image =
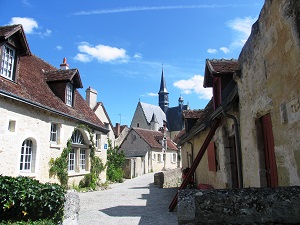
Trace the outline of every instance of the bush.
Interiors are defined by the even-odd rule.
[[[13,222],[18,221],[27,221],[29,220],[34,221],[42,219],[48,219],[54,222],[62,221],[65,198],[65,191],[62,187],[57,184],[51,184],[49,183],[43,184],[38,181],[28,177],[24,177],[20,176],[15,178],[14,177],[4,176],[0,175],[0,222],[9,221]],[[45,222],[43,224],[50,224]]]
[[[123,167],[125,160],[125,156],[124,152],[119,150],[118,146],[117,146],[114,148],[113,148],[110,140],[108,140],[108,143],[109,147],[107,151],[107,179],[114,182],[123,182],[124,173],[123,171]]]

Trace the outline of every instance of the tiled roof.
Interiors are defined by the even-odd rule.
[[[200,118],[204,111],[200,109],[198,110],[184,110],[183,112],[183,116],[185,119],[189,119]]]
[[[237,70],[239,69],[238,60],[233,59],[227,60],[229,59],[215,59],[209,60],[211,59],[206,59],[206,64],[205,71],[203,87],[212,87],[213,80],[213,76],[219,76],[227,74],[232,74]]]
[[[79,73],[78,69],[74,69],[60,70],[55,69],[54,71],[45,71],[45,79],[47,82],[66,81],[71,81],[74,77],[75,82],[74,83],[74,87],[79,88],[83,88]]]
[[[79,123],[87,124],[107,132],[104,125],[87,104],[77,90],[74,91],[74,106],[72,107],[67,106],[63,101],[52,92],[46,81],[49,76],[43,72],[46,71],[57,71],[57,69],[51,65],[34,55],[28,54],[20,57],[19,66],[18,64],[19,71],[16,82],[11,81],[1,76],[0,77],[0,95],[8,97],[39,108],[74,120]],[[0,27],[0,34],[7,33],[7,27]],[[18,28],[23,28],[18,26],[10,26],[11,30]]]
[[[139,128],[131,128],[138,134],[148,143],[151,148],[162,148],[162,146],[160,142],[158,141],[163,139],[163,133],[159,132],[161,131],[156,131]],[[167,137],[167,148],[171,150],[178,150],[175,144]]]
[[[0,42],[5,41],[11,36],[14,35],[18,35],[20,39],[21,42],[20,51],[21,49],[20,54],[23,55],[31,54],[27,41],[25,35],[22,25],[7,25],[9,26],[4,26],[0,27]]]

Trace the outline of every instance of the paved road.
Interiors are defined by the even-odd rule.
[[[80,200],[79,225],[151,225],[178,225],[176,212],[169,212],[168,207],[175,195],[178,188],[163,189],[153,185],[154,177],[154,173],[150,173],[130,180],[126,180],[124,183],[111,185],[111,189],[85,193],[79,193]]]

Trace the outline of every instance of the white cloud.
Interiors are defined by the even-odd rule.
[[[226,54],[230,52],[230,50],[226,47],[221,47],[220,50],[224,52]]]
[[[200,75],[194,75],[193,77],[187,80],[181,80],[177,81],[172,85],[180,89],[183,93],[187,94],[196,93],[199,97],[201,99],[211,99],[212,95],[212,92],[211,88],[204,88],[203,85],[204,77]]]
[[[143,56],[139,53],[135,53],[135,55],[133,57],[137,59],[141,59],[142,57]]]
[[[252,24],[258,19],[256,18],[250,17],[247,17],[243,18],[236,18],[233,20],[228,21],[227,24],[235,33],[235,35],[233,43],[231,44],[233,47],[238,46],[243,46],[248,38],[251,32]]]
[[[38,24],[33,18],[19,17],[12,17],[10,22],[8,23],[11,24],[22,24],[23,28],[25,32],[25,33],[29,34],[34,33],[34,29],[36,29],[38,28]]]
[[[88,56],[90,55],[78,53],[74,58],[74,60],[80,61],[86,63],[87,62],[91,62],[92,61],[92,57]]]
[[[118,48],[104,45],[101,45],[93,46],[86,42],[82,42],[78,47],[79,53],[75,57],[75,59],[84,62],[88,62],[92,60],[92,59],[96,59],[100,62],[109,62],[113,61],[126,62],[128,57],[126,54],[126,50],[122,48]]]
[[[219,50],[209,48],[207,51],[208,53],[213,54],[217,53],[218,51]]]
[[[57,46],[56,47],[57,50],[62,50],[62,46],[59,45]]]
[[[158,93],[153,93],[149,92],[151,93],[147,93],[147,96],[156,97],[158,96]]]
[[[22,0],[22,3],[27,6],[29,7],[33,7],[32,6],[29,2],[28,0]]]
[[[224,8],[233,7],[237,5],[229,4],[222,5],[210,4],[203,5],[205,4],[201,5],[183,5],[163,6],[135,6],[123,8],[107,9],[96,10],[86,11],[82,11],[74,13],[74,15],[89,15],[102,14],[121,13],[129,12],[144,11],[163,10],[167,10],[184,9],[188,9],[207,8]]]

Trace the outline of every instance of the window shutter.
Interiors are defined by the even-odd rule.
[[[207,148],[208,163],[208,167],[209,171],[217,172],[215,171],[217,171],[216,164],[215,147],[215,145],[213,141],[211,142],[210,142]]]

